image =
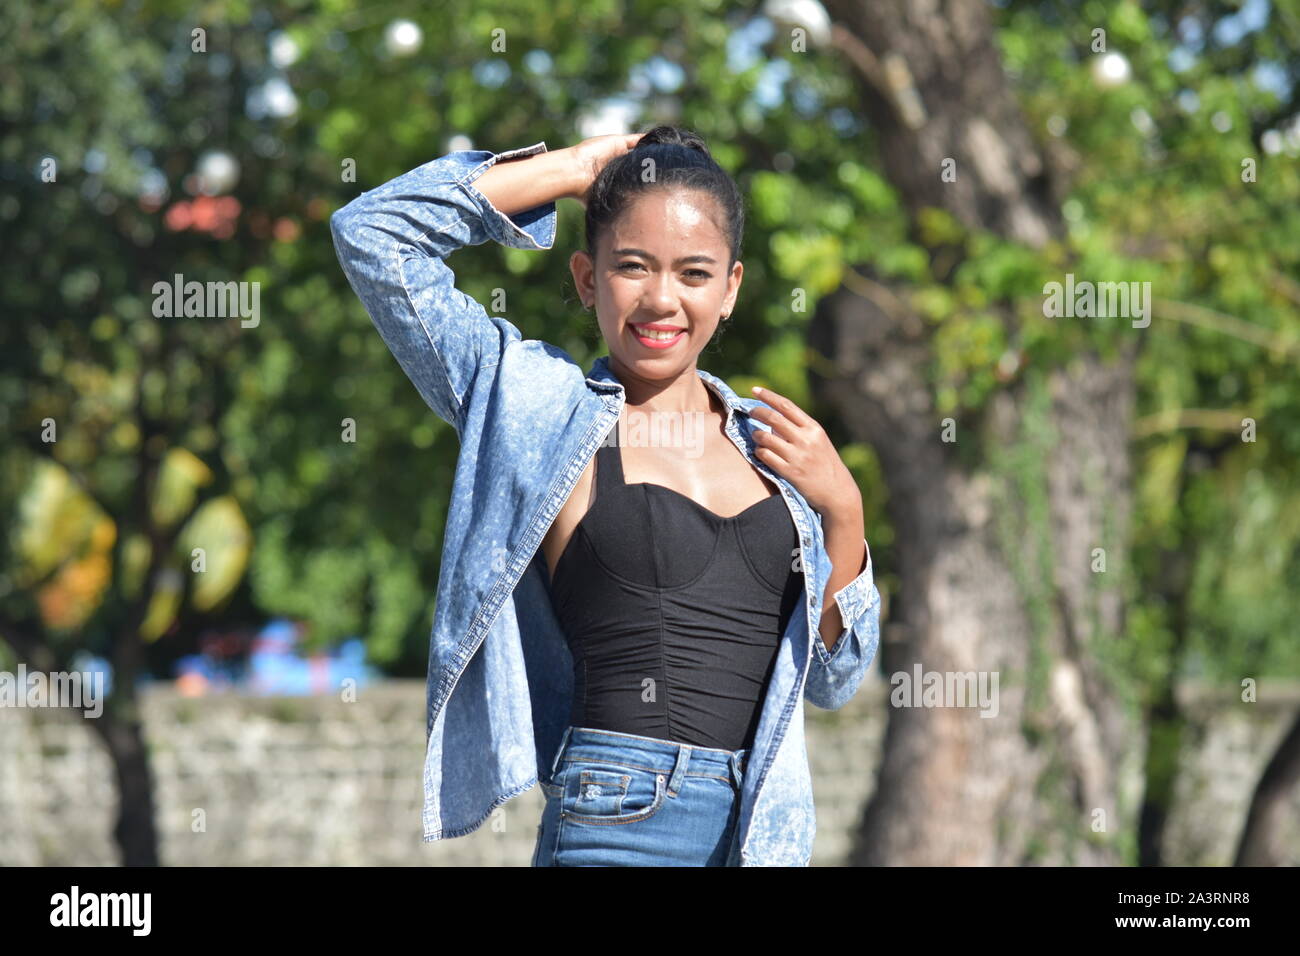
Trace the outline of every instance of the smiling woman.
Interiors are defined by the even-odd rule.
[[[731,315],[744,271],[739,259],[745,217],[743,200],[735,181],[713,161],[703,140],[692,132],[657,126],[639,139],[633,155],[617,156],[602,168],[587,192],[585,225],[586,251],[573,254],[570,265],[585,307],[595,307],[612,354],[622,359],[616,317],[636,295],[643,311],[663,310],[661,319],[653,314],[627,317],[631,339],[645,348],[665,349],[713,340]],[[597,282],[596,261],[602,261],[607,274],[619,278],[619,282]],[[669,292],[664,277],[672,277],[679,299],[664,301]],[[682,315],[668,315],[680,303]]]
[[[836,709],[854,695],[877,649],[879,608],[857,486],[819,424],[782,395],[742,398],[695,362],[735,304],[742,278],[743,205],[737,186],[693,133],[661,126],[643,135],[598,137],[552,154],[541,144],[511,152],[461,151],[444,156],[361,196],[331,218],[343,268],[389,347],[431,408],[456,428],[461,440],[431,641],[424,819],[426,841],[472,833],[504,801],[539,783],[547,798],[533,865],[808,865],[815,826],[803,726],[803,700]],[[458,248],[492,239],[521,248],[550,249],[556,230],[555,201],[567,196],[587,207],[587,249],[573,252],[569,263],[584,304],[594,308],[609,351],[585,374],[563,350],[524,339],[518,327],[458,291],[445,259]],[[704,426],[668,431],[669,440],[644,443],[630,423],[663,416]]]

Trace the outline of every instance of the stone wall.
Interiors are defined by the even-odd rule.
[[[503,813],[470,836],[426,844],[420,840],[421,778],[424,744],[424,681],[388,681],[365,688],[354,703],[332,698],[181,697],[167,684],[147,691],[142,699],[152,757],[162,861],[168,865],[528,865],[543,801],[536,787],[506,804]],[[76,712],[0,707],[0,865],[117,865],[112,829],[117,797],[109,762],[97,738]],[[1300,703],[1300,692],[1273,684],[1255,705],[1188,696],[1194,723],[1180,774],[1178,808],[1170,822],[1171,865],[1227,865],[1231,858],[1255,781]],[[813,865],[839,865],[873,787],[889,690],[876,678],[839,712],[807,708],[808,743],[819,818]],[[1300,798],[1297,794],[1296,826],[1286,835],[1289,862],[1300,863]]]

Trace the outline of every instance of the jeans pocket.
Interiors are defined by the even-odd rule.
[[[563,778],[562,815],[566,821],[599,825],[611,825],[632,823],[652,817],[662,806],[666,791],[666,775],[652,771],[609,764],[577,763],[569,767]]]

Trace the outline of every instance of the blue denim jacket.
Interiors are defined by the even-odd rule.
[[[388,347],[427,404],[459,433],[460,447],[446,527],[429,655],[423,819],[424,842],[468,834],[482,825],[495,808],[538,783],[549,789],[551,765],[568,721],[573,683],[572,658],[548,596],[542,539],[592,457],[618,419],[626,394],[602,355],[586,374],[565,351],[545,341],[524,338],[517,326],[457,289],[446,259],[459,248],[491,240],[520,249],[549,250],[556,236],[557,212],[553,202],[507,218],[472,183],[495,163],[546,151],[545,142],[499,154],[475,149],[448,153],[359,196],[330,217],[335,246],[345,273]],[[834,595],[846,628],[829,653],[817,629],[830,568],[820,518],[792,485],[754,457],[753,429],[768,427],[747,414],[761,401],[737,395],[720,379],[700,369],[697,373],[727,407],[726,433],[751,463],[780,488],[797,529],[805,581],[803,612],[792,615],[780,645],[744,777],[739,815],[740,865],[808,865],[815,831],[814,806],[805,742],[803,701],[834,710],[853,697],[878,648],[879,600],[868,550],[866,570]]]

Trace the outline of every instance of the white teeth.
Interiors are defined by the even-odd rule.
[[[670,340],[679,334],[681,330],[674,331],[658,330],[651,330],[643,328],[637,328],[638,333],[644,337],[659,340]]]

